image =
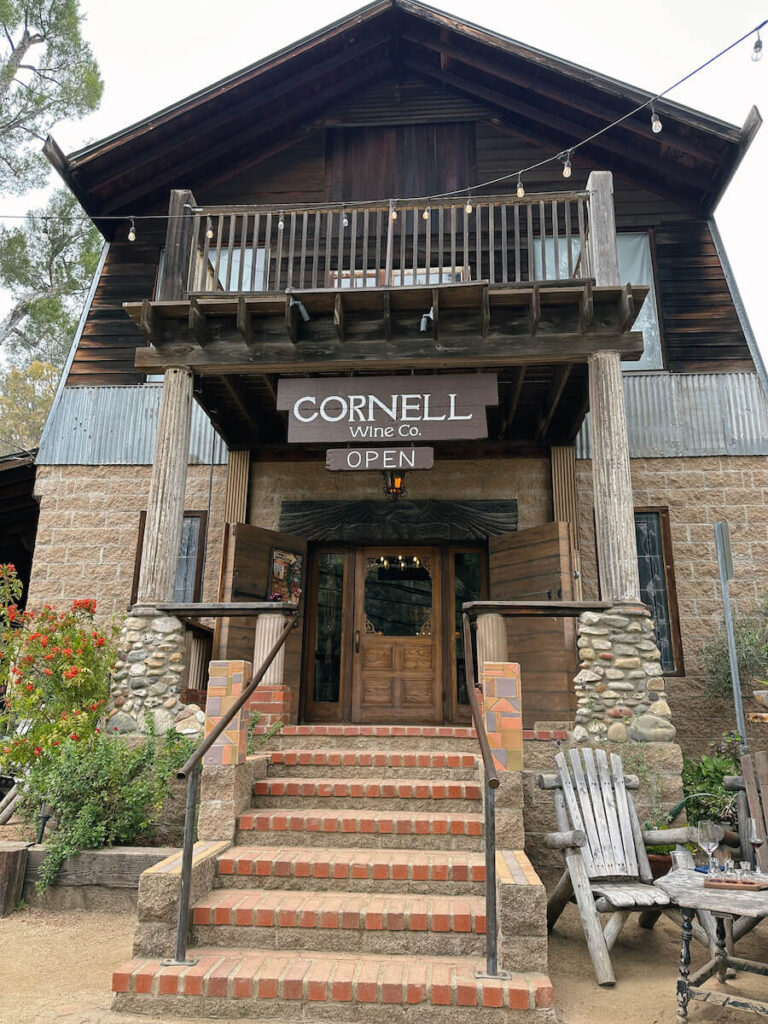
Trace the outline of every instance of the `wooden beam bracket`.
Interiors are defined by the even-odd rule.
[[[481,335],[484,339],[488,337],[490,328],[490,313],[489,290],[488,285],[484,285],[482,290],[481,301],[480,330]]]
[[[209,339],[206,318],[200,307],[199,301],[195,296],[191,296],[189,302],[189,307],[188,322],[189,330],[195,340],[201,347],[205,347]]]
[[[530,297],[529,309],[528,313],[529,331],[530,336],[534,337],[537,332],[541,318],[541,298],[539,285],[534,285]]]
[[[238,302],[236,318],[236,328],[246,345],[250,346],[252,342],[252,318],[244,296],[240,295],[238,298]]]

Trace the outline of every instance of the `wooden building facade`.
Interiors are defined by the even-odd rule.
[[[714,389],[764,374],[721,257],[712,213],[761,121],[754,110],[741,129],[669,102],[657,104],[664,132],[655,135],[644,110],[573,154],[571,176],[562,173],[570,147],[648,98],[645,93],[407,0],[382,0],[163,112],[66,158],[49,139],[47,155],[104,235],[108,245],[59,395],[76,390],[163,388],[153,466],[134,525],[139,554],[131,602],[155,603],[203,592],[202,551],[212,599],[266,598],[283,580],[301,590],[303,624],[285,658],[292,714],[298,721],[438,723],[468,721],[457,614],[462,601],[482,598],[652,600],[666,673],[684,677],[684,640],[677,608],[671,530],[691,528],[668,501],[634,499],[622,374],[701,381],[701,407]],[[492,378],[497,390],[477,435],[434,435],[434,468],[404,474],[407,494],[395,501],[383,494],[383,473],[326,471],[327,450],[381,449],[387,433],[290,439],[291,409],[279,401],[284,381],[302,381],[308,396],[350,381],[365,396],[380,377],[399,379],[386,393],[424,396],[455,374],[458,409],[475,375]],[[511,655],[522,664],[525,722],[573,721],[578,660],[573,623],[549,618],[509,626]],[[212,469],[205,515],[185,498],[193,402],[200,407],[227,448],[226,470]],[[62,538],[46,534],[45,496],[32,596],[44,600]],[[229,621],[212,639],[219,656],[251,658],[254,623]],[[575,456],[588,412],[591,476]],[[563,156],[519,177],[514,173],[557,152]],[[759,442],[744,457],[764,461]],[[48,428],[62,431],[61,406]]]

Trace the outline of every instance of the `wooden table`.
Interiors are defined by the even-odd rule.
[[[680,955],[680,975],[677,985],[678,1019],[688,1019],[687,1005],[693,999],[747,1011],[768,1018],[768,1002],[704,989],[702,985],[716,974],[721,983],[725,982],[727,969],[731,969],[768,976],[768,965],[734,956],[727,951],[725,921],[740,918],[751,919],[750,924],[768,917],[768,890],[756,892],[704,888],[705,874],[686,869],[671,872],[655,882],[680,908],[682,913],[682,947]],[[692,920],[695,913],[702,910],[710,912],[715,919],[715,955],[690,977],[690,945],[692,934]]]

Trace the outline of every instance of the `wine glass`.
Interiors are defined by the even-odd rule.
[[[756,873],[760,873],[757,855],[760,848],[763,844],[765,840],[763,829],[757,819],[753,818],[748,818],[748,836],[750,844],[753,849],[755,861],[755,869]]]
[[[718,846],[721,836],[717,836],[718,829],[714,822],[710,821],[700,821],[698,824],[698,844],[707,854],[709,861],[708,877],[716,877],[717,871],[714,862],[713,853]]]

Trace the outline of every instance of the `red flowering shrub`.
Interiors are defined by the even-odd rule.
[[[0,693],[5,686],[5,708],[0,714],[0,771],[19,778],[27,767],[55,754],[61,740],[68,738],[79,741],[93,735],[103,714],[109,691],[109,670],[114,661],[114,630],[100,630],[94,620],[96,601],[78,598],[66,612],[46,605],[38,612],[19,611],[17,603],[23,589],[12,564],[0,564]],[[69,716],[77,716],[77,732],[72,732]]]

